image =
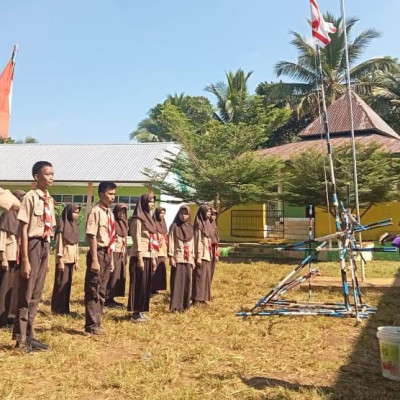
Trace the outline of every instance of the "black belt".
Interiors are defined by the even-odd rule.
[[[48,238],[40,237],[28,237],[28,240],[39,240],[44,242],[48,242]]]

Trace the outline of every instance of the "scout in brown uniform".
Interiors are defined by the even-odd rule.
[[[1,260],[0,275],[0,326],[12,327],[17,309],[18,304],[19,259],[20,227],[20,223],[17,218],[18,210],[13,209],[3,213],[0,219],[0,256]],[[12,193],[21,201],[26,193],[21,190],[17,190]]]
[[[21,274],[19,279],[18,302],[18,308],[13,331],[13,337],[17,342],[16,346],[27,352],[34,350],[47,350],[48,346],[36,340],[34,333],[34,321],[42,294],[49,263],[50,240],[52,233],[52,229],[55,224],[54,207],[53,200],[47,190],[53,183],[53,169],[51,163],[44,161],[39,161],[33,165],[32,174],[36,182],[36,189],[28,192],[25,196],[18,214],[18,219],[22,224],[21,259]]]
[[[78,220],[81,206],[74,204],[69,204],[63,209],[61,217],[56,230],[56,258],[55,275],[52,298],[51,305],[51,309],[53,313],[62,314],[70,314],[70,298],[73,274],[74,270],[78,269],[79,261],[79,239]]]
[[[92,209],[88,215],[86,232],[90,245],[90,249],[87,255],[86,262],[87,267],[85,278],[85,324],[84,331],[86,335],[104,335],[105,331],[101,327],[101,318],[106,295],[106,288],[110,273],[113,269],[113,252],[115,249],[115,227],[114,214],[107,208],[114,202],[116,185],[112,182],[101,182],[98,187],[98,191],[100,202]]]
[[[190,210],[188,206],[184,205],[180,208],[170,228],[169,235],[168,252],[171,268],[171,291],[170,310],[182,312],[190,307],[191,291],[191,280],[192,270],[195,266],[193,233],[193,226],[190,220]]]
[[[167,226],[165,221],[165,217],[166,209],[162,207],[155,208],[155,211],[153,217],[156,226],[158,243],[158,250],[157,265],[155,270],[153,270],[151,281],[151,293],[154,294],[161,290],[166,290],[167,286],[166,267],[166,261],[168,249],[167,250],[168,240],[168,231]]]
[[[213,279],[215,271],[216,264],[219,260],[219,241],[220,239],[219,232],[217,224],[218,212],[216,209],[212,208],[211,210],[211,214],[210,219],[212,230],[211,241],[212,245],[212,249],[211,272],[211,284]]]
[[[113,252],[114,266],[114,270],[111,272],[107,286],[107,293],[105,305],[106,307],[115,308],[122,308],[123,304],[114,300],[114,297],[125,297],[126,271],[126,254],[128,229],[127,208],[126,204],[119,203],[114,206],[113,212],[115,220],[115,230],[116,234],[115,251]]]
[[[193,304],[198,303],[205,303],[211,299],[211,247],[212,249],[211,240],[212,230],[210,221],[211,211],[211,207],[204,205],[200,206],[196,215],[194,226],[194,241],[196,264],[193,274],[192,291],[192,296]]]
[[[149,311],[152,269],[156,268],[156,261],[158,244],[156,227],[151,215],[151,211],[154,207],[155,197],[152,193],[147,194],[142,194],[136,206],[130,227],[130,233],[133,241],[129,268],[130,270],[130,281],[128,305],[128,311],[133,311],[133,315],[132,319],[136,322],[146,322],[148,319],[144,313]]]
[[[7,211],[11,209],[19,210],[21,204],[19,200],[8,190],[6,190],[2,188],[0,188],[0,210]]]

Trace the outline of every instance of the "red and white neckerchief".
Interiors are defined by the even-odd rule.
[[[151,251],[156,251],[158,252],[160,248],[160,244],[159,242],[157,233],[150,233],[149,249],[151,253]]]
[[[108,222],[107,226],[107,230],[109,235],[109,244],[107,248],[107,252],[110,253],[111,251],[115,251],[116,245],[116,239],[115,222],[112,214],[104,205],[100,204],[100,208],[104,210],[107,214]]]
[[[52,230],[52,214],[50,206],[50,201],[51,197],[45,194],[42,198],[44,202],[44,229],[43,238],[49,241],[51,236]]]
[[[189,261],[189,244],[188,242],[184,242],[183,244],[184,254],[184,259],[185,261]]]
[[[164,244],[168,245],[168,235],[166,234],[160,234],[159,238],[160,240],[159,239],[160,244],[159,242],[159,247],[162,248]]]
[[[214,252],[213,256],[214,254],[214,258],[217,257],[221,256],[220,255],[219,250],[219,245],[218,243],[214,243],[213,246]]]

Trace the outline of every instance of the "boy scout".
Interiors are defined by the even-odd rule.
[[[84,335],[104,335],[105,331],[101,327],[101,318],[106,295],[107,284],[110,273],[113,269],[113,252],[115,249],[115,225],[114,214],[107,208],[114,202],[116,185],[115,183],[106,181],[99,184],[98,191],[100,201],[93,208],[88,215],[86,230],[86,234],[90,245],[90,249],[87,255],[86,262],[87,268],[85,278],[85,320]]]
[[[43,160],[35,163],[32,169],[32,175],[36,182],[36,189],[30,191],[25,195],[17,217],[22,226],[21,267],[21,273],[19,281],[18,302],[18,308],[13,331],[13,337],[17,342],[15,346],[28,353],[36,350],[47,350],[49,346],[36,340],[34,333],[34,321],[42,294],[49,262],[50,240],[52,233],[52,229],[56,222],[54,211],[54,202],[47,189],[53,185],[53,169],[51,163]]]

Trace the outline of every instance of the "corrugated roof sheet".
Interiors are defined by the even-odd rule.
[[[267,156],[279,156],[286,161],[296,155],[312,147],[316,150],[327,153],[326,141],[319,139],[309,139],[270,148],[260,150],[260,154]],[[395,154],[400,154],[400,139],[391,138],[377,134],[371,134],[369,135],[355,136],[356,143],[367,145],[375,142],[380,145],[382,149]],[[331,137],[331,143],[334,151],[335,148],[346,144],[350,144],[350,137]]]
[[[60,145],[52,144],[14,144],[0,145],[0,181],[32,181],[31,171],[33,164],[40,160],[46,160],[53,164],[55,175],[55,181],[74,182],[99,182],[105,180],[120,182],[145,182],[149,179],[142,173],[146,168],[154,169],[161,172],[157,159],[162,159],[172,156],[168,153],[178,154],[180,149],[176,143],[159,143],[109,144],[64,144]]]
[[[393,138],[400,139],[400,136],[356,94],[352,92],[352,103],[354,122],[354,129],[355,135],[367,132],[373,133],[375,132]],[[348,103],[348,94],[346,93],[333,103],[327,108],[329,131],[332,136],[350,132],[350,119]],[[317,118],[298,135],[302,137],[320,136],[324,132],[324,128],[322,118]]]

